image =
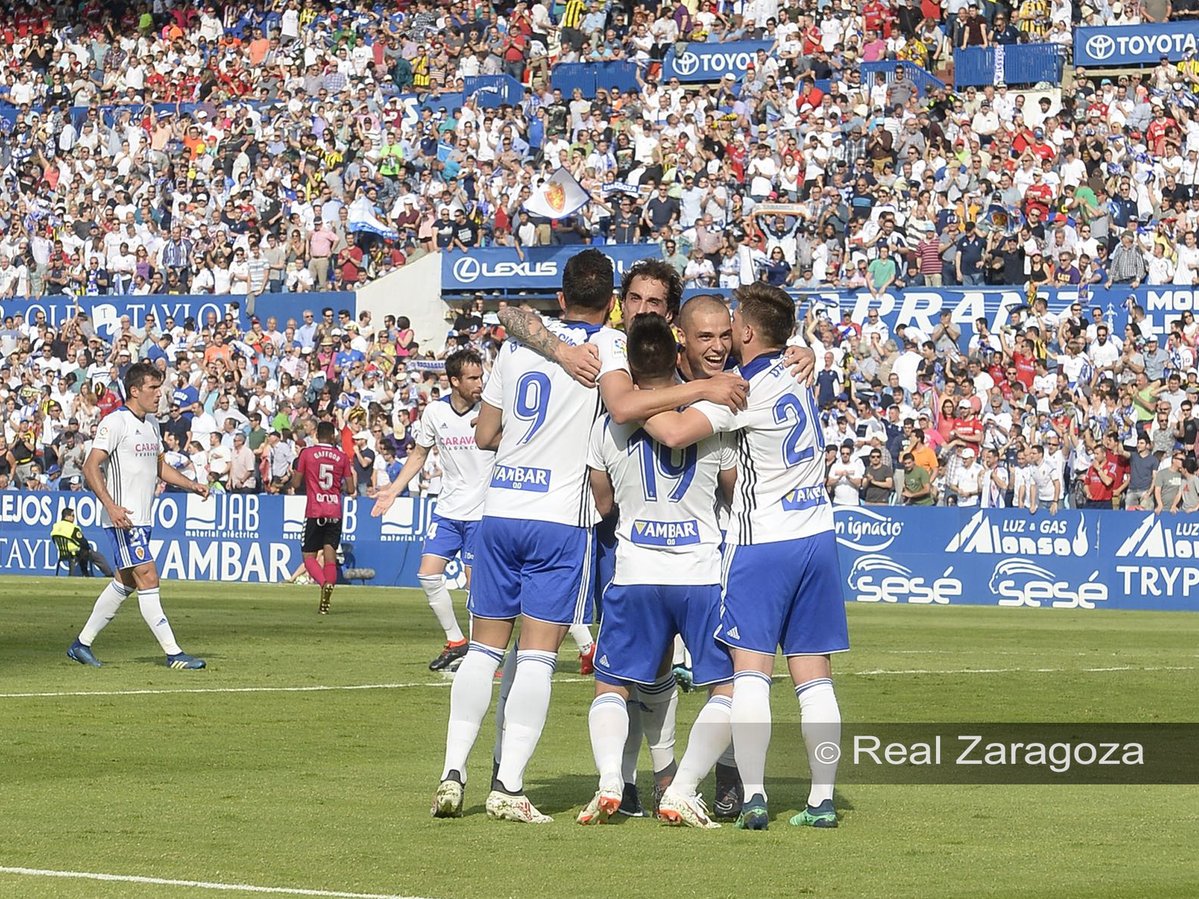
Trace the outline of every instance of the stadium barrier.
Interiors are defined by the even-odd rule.
[[[524,97],[524,86],[516,79],[509,75],[481,75],[465,77],[463,94],[466,99],[474,98],[480,108],[497,108],[504,105],[515,106],[520,104]]]
[[[786,289],[798,304],[801,316],[813,305],[818,315],[825,315],[836,323],[842,311],[849,311],[854,322],[864,323],[868,309],[877,309],[892,335],[900,324],[916,330],[916,336],[924,340],[938,323],[941,311],[949,311],[953,322],[962,330],[958,346],[967,350],[978,318],[986,319],[991,333],[997,333],[1016,309],[1027,309],[1027,294],[1021,286],[1004,287],[911,288],[882,293],[877,298],[865,290],[814,289],[808,290]],[[1168,334],[1168,324],[1187,310],[1199,310],[1199,289],[1162,285],[1132,289],[1128,287],[1094,288],[1081,293],[1077,287],[1042,289],[1037,296],[1045,299],[1050,313],[1061,315],[1074,301],[1082,301],[1085,321],[1090,322],[1090,308],[1102,309],[1114,337],[1122,338],[1128,317],[1127,301],[1134,300],[1147,314],[1141,325],[1142,333]],[[715,293],[727,296],[733,291],[725,288],[685,289],[683,301],[698,293]]]
[[[876,74],[880,72],[885,74],[887,85],[894,81],[895,68],[903,68],[906,78],[916,86],[919,96],[923,97],[933,90],[946,87],[945,83],[914,63],[907,61],[884,60],[876,62],[864,63],[860,66],[863,85],[874,83]],[[822,89],[827,90],[827,83]]]
[[[593,99],[600,88],[611,91],[640,91],[637,75],[638,65],[631,61],[615,61],[613,62],[579,63],[556,63],[551,70],[551,85],[553,89],[561,90],[563,97],[569,100],[575,89],[581,90],[583,98]]]
[[[1003,83],[1018,85],[1046,82],[1060,87],[1066,52],[1065,48],[1052,43],[998,45],[987,48],[970,47],[954,50],[954,88]]]
[[[300,545],[305,519],[305,496],[218,494],[205,501],[192,494],[162,493],[154,503],[152,551],[162,576],[175,579],[254,583],[281,583],[302,564]],[[385,517],[371,518],[372,499],[346,498],[342,540],[347,551],[342,568],[375,568],[377,586],[415,586],[423,538],[435,503],[422,499],[399,497]],[[99,525],[100,505],[92,494],[85,492],[0,492],[0,571],[6,574],[52,574],[57,555],[48,533],[66,505],[76,509],[76,522],[101,553],[111,560],[111,548]],[[466,584],[455,562],[446,574],[453,587]]]
[[[881,507],[837,507],[835,525],[846,602],[936,605],[989,605],[1006,607],[1199,611],[1199,521],[1191,516],[1139,512],[1063,510],[1057,515],[1000,509]],[[167,493],[156,501],[151,549],[165,578],[254,583],[280,583],[301,565],[300,543],[306,498],[300,496],[217,495],[206,501],[192,495]],[[346,501],[343,568],[374,568],[374,586],[416,587],[422,539],[436,503],[426,499],[400,498],[383,518],[370,518],[371,500],[351,498]],[[0,492],[0,571],[6,574],[52,575],[57,556],[48,532],[65,506],[72,506],[87,537],[107,556],[111,552],[98,524],[99,504],[89,493],[20,493]],[[446,573],[452,587],[463,587],[465,577],[455,561]]]
[[[435,342],[443,336],[439,323],[447,315],[442,295],[461,295],[482,291],[495,296],[517,292],[552,295],[560,288],[562,266],[581,246],[527,248],[522,259],[514,249],[496,248],[434,255],[441,283],[435,290],[425,278],[413,294],[406,291],[360,303],[354,292],[262,294],[255,299],[255,314],[262,319],[277,316],[281,326],[306,308],[348,309],[355,318],[359,308],[370,308],[378,322],[382,314],[404,314],[434,323],[420,339]],[[1008,320],[1012,310],[1025,305],[1027,297],[1022,287],[914,288],[884,293],[875,298],[867,290],[788,290],[805,312],[809,303],[836,322],[842,310],[849,310],[855,322],[865,321],[867,309],[877,309],[892,333],[901,324],[928,335],[946,308],[962,331],[960,347],[967,349],[977,318],[985,318],[994,333]],[[249,326],[244,297],[240,295],[58,297],[0,299],[0,318],[21,312],[29,321],[35,312],[44,310],[49,324],[60,327],[79,308],[88,314],[101,337],[109,338],[125,313],[134,327],[142,327],[147,312],[154,312],[159,326],[170,315],[180,324],[189,316],[202,324],[209,311],[223,317],[230,301],[239,303],[242,328]],[[1147,313],[1141,330],[1167,334],[1168,324],[1184,312],[1199,310],[1199,288],[1164,286],[1093,288],[1081,297],[1078,288],[1051,288],[1040,291],[1051,313],[1060,313],[1076,300],[1103,310],[1115,336],[1122,337],[1127,315],[1127,301],[1134,300]],[[660,253],[656,244],[598,245],[614,261],[617,278],[636,261]],[[699,292],[729,295],[729,289],[686,290],[685,297]],[[395,295],[411,298],[397,303]]]
[[[1130,511],[1062,511],[1056,516],[1010,509],[879,507],[837,507],[836,534],[847,602],[1083,609],[1108,608],[1131,610],[1199,611],[1199,520],[1189,516]]]
[[[37,311],[45,312],[48,325],[59,327],[79,311],[86,313],[100,336],[107,340],[118,330],[120,317],[128,315],[134,328],[142,328],[147,313],[154,313],[159,327],[171,316],[181,328],[187,318],[193,318],[201,328],[210,312],[222,321],[230,303],[238,303],[241,328],[249,328],[249,311],[245,294],[203,295],[172,295],[46,296],[35,298],[0,299],[0,318],[21,313],[28,322]],[[281,331],[288,318],[299,318],[303,309],[318,310],[327,305],[337,310],[346,309],[356,318],[357,305],[355,292],[340,292],[266,293],[254,297],[253,314],[264,321],[271,316],[277,317]]]

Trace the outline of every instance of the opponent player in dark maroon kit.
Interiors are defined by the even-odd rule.
[[[298,488],[301,481],[305,482],[307,501],[302,550],[305,568],[320,588],[319,614],[328,614],[332,591],[337,579],[336,553],[339,546],[342,526],[342,493],[353,494],[356,489],[352,460],[336,445],[336,432],[332,423],[323,421],[316,426],[317,445],[304,448],[297,459],[291,481],[292,490]],[[323,565],[317,558],[323,551]]]

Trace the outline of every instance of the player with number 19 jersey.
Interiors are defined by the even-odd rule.
[[[732,669],[728,655],[711,640],[719,619],[721,540],[716,501],[719,473],[737,468],[732,437],[719,433],[676,451],[654,442],[637,423],[615,424],[607,414],[593,426],[587,466],[608,473],[619,514],[614,578],[604,595],[604,617],[598,641],[597,677],[653,685],[663,657],[678,633],[692,650],[695,685],[705,685],[731,679]]]
[[[713,584],[719,582],[721,537],[716,510],[717,473],[737,468],[732,437],[719,433],[683,449],[674,451],[652,440],[638,423],[618,424],[605,414],[593,427],[587,461],[588,467],[609,472],[619,513],[614,584]]]

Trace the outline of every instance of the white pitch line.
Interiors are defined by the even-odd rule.
[[[120,875],[92,872],[64,871],[32,868],[0,866],[0,874],[40,877],[90,880],[97,881],[183,887],[219,891],[256,893],[295,896],[322,897],[326,899],[422,899],[422,897],[402,896],[395,894],[383,894],[286,887],[267,886],[174,879],[131,875]]]
[[[1034,673],[1094,673],[1136,671],[1154,672],[1159,671],[1196,671],[1196,666],[1112,666],[1110,667],[1076,668],[983,668],[961,669],[907,669],[903,670],[877,669],[846,673],[858,676],[923,675],[944,674],[948,675],[969,674]]]
[[[60,691],[0,693],[0,699],[77,697],[99,697],[198,694],[297,693],[408,689],[415,688],[443,688],[452,685],[452,677],[442,681],[432,682],[393,683],[349,685],[316,685],[280,687],[264,686],[210,688],[177,688],[94,691]],[[556,678],[554,683],[578,683],[591,682],[592,678],[572,677]]]

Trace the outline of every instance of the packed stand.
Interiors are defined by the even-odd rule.
[[[1167,335],[1149,329],[1143,308],[1129,300],[1129,323],[1116,335],[1101,308],[1075,302],[1060,316],[1049,312],[1044,297],[1012,310],[1009,320],[994,334],[980,317],[966,352],[958,348],[962,335],[947,309],[929,334],[900,325],[892,335],[873,309],[861,326],[845,314],[838,323],[814,303],[803,327],[817,354],[816,388],[826,442],[827,484],[835,504],[954,505],[993,508],[1014,506],[1027,509],[1089,508],[1195,512],[1199,507],[1196,453],[1199,448],[1199,379],[1194,350],[1199,324],[1189,310],[1170,323]]]
[[[4,429],[0,436],[0,490],[83,489],[82,466],[100,419],[121,405],[121,380],[133,361],[149,360],[165,374],[158,415],[168,464],[217,492],[288,493],[293,462],[302,448],[314,441],[317,421],[333,420],[356,469],[360,495],[372,496],[397,475],[413,445],[412,427],[427,404],[447,394],[449,387],[438,359],[450,350],[470,346],[492,359],[505,336],[495,312],[483,314],[481,301],[458,314],[444,349],[423,351],[405,317],[385,316],[377,329],[367,311],[354,320],[348,310],[305,309],[294,320],[252,319],[248,330],[240,331],[234,308],[221,320],[212,312],[206,322],[158,320],[150,313],[144,330],[123,317],[111,344],[97,336],[86,313],[74,318],[58,331],[47,326],[42,312],[31,322],[9,316],[0,330],[0,400],[3,404]],[[441,469],[436,448],[410,493],[435,497],[440,491]]]
[[[1015,4],[839,3],[773,9],[773,4],[559,5],[332,5],[286,0],[265,5],[100,4],[0,11],[7,74],[0,95],[16,108],[9,138],[0,148],[0,298],[48,293],[253,293],[355,287],[429,252],[465,253],[473,247],[645,242],[671,262],[690,288],[729,287],[759,278],[800,292],[826,286],[880,294],[910,286],[1015,285],[1030,297],[1049,286],[1195,285],[1199,279],[1199,65],[1193,57],[1111,79],[1067,72],[1069,87],[918,89],[909,63],[946,76],[954,47],[1040,41],[1078,21],[1120,24],[1134,13],[1117,5],[1078,6],[1035,0]],[[1140,431],[1164,463],[1183,450],[1177,484],[1192,482],[1194,436],[1189,418],[1195,329],[1184,319],[1175,335],[1126,332],[1099,339],[1092,309],[1080,333],[1042,313],[1033,332],[1014,315],[1010,332],[964,342],[951,325],[930,335],[880,333],[875,321],[826,322],[809,303],[804,328],[817,350],[830,443],[844,427],[886,432],[878,459],[892,467],[891,501],[905,501],[896,470],[912,437],[895,438],[888,426],[924,429],[923,461],[936,502],[1078,503],[1099,444],[1135,455]],[[46,472],[18,487],[79,478],[62,436],[83,447],[123,365],[142,357],[161,359],[169,380],[164,418],[203,426],[178,432],[172,459],[210,478],[212,449],[227,489],[269,489],[312,417],[329,411],[389,465],[402,458],[407,426],[438,376],[389,362],[408,353],[400,323],[297,340],[310,321],[299,315],[293,323],[267,320],[238,335],[230,323],[126,322],[108,345],[80,318],[57,331],[14,317],[0,332],[6,410],[3,478]],[[660,78],[660,61],[673,47],[748,38],[772,39],[743,75],[693,87]],[[636,60],[641,89],[564,97],[546,78],[555,62]],[[537,220],[521,208],[546,177],[565,165],[593,198],[569,219]],[[493,109],[439,102],[474,74],[506,74],[528,83],[520,105]],[[1019,491],[1020,442],[1043,445],[1061,481]],[[974,493],[957,472],[986,468],[993,448],[1010,470],[1007,490]],[[829,484],[840,500],[883,499],[887,477]],[[974,441],[997,393],[1010,436]],[[1116,496],[1147,505],[1138,474]],[[971,444],[984,458],[960,466],[956,440]],[[1194,507],[1180,486],[1160,504]],[[1194,16],[1186,0],[1165,9],[1174,19]],[[480,323],[461,340],[495,341]],[[862,63],[887,62],[887,71],[863,78]],[[849,454],[870,467],[869,440]]]

